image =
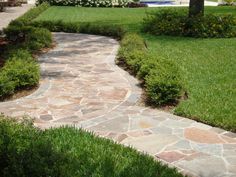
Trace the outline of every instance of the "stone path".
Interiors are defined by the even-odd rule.
[[[5,12],[0,12],[0,32],[3,28],[7,27],[10,22],[18,17],[22,15],[26,12],[31,8],[34,6],[31,4],[23,4],[22,6],[18,7],[7,7]]]
[[[56,48],[45,54],[39,58],[42,74],[42,79],[39,89],[31,95],[14,101],[0,103],[0,111],[11,116],[21,116],[25,114],[35,117],[35,125],[41,128],[55,127],[66,124],[78,127],[82,127],[95,132],[99,135],[112,139],[126,145],[130,145],[153,156],[179,168],[179,170],[196,176],[207,177],[236,177],[236,135],[232,133],[184,118],[146,107],[138,106],[137,102],[140,97],[142,90],[138,86],[138,81],[127,73],[115,65],[114,60],[119,46],[117,41],[109,38],[99,36],[80,34],[55,33],[54,37],[58,44]]]

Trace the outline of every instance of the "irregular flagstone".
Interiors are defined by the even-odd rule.
[[[184,133],[186,138],[193,141],[200,143],[216,144],[220,143],[224,143],[225,142],[221,139],[220,138],[217,133],[210,131],[205,130],[193,127],[194,128],[189,128],[185,129],[185,133]]]
[[[166,161],[170,163],[177,161],[184,158],[185,157],[187,156],[182,153],[180,153],[176,151],[171,151],[169,152],[163,152],[155,156],[157,156],[157,157]]]
[[[176,136],[171,135],[167,135],[164,137],[160,134],[153,134],[151,135],[134,138],[126,138],[123,142],[122,140],[122,144],[129,145],[131,146],[139,149],[150,154],[154,155],[158,153],[163,150],[166,146],[170,145],[176,142]]]
[[[115,65],[115,58],[119,46],[117,41],[110,38],[99,36],[79,34],[54,33],[54,38],[58,45],[53,49],[47,53],[39,57],[39,61],[41,68],[41,79],[39,88],[33,94],[17,100],[0,103],[0,111],[7,115],[16,117],[27,115],[34,117],[34,124],[38,127],[43,129],[53,127],[59,127],[63,125],[68,125],[93,131],[96,135],[111,139],[125,145],[134,147],[149,154],[162,161],[178,168],[181,172],[192,176],[207,177],[236,177],[236,134],[185,118],[177,116],[155,109],[139,105],[139,100],[142,94],[142,90],[139,86],[138,80],[131,76],[125,71]]]
[[[193,173],[197,174],[202,177],[217,177],[228,176],[229,174],[227,171],[225,162],[224,161],[224,160],[218,157],[212,156],[206,155],[208,154],[199,153],[197,154],[195,154],[188,157],[183,160],[179,161],[175,163],[177,166],[181,167],[190,171],[193,171]]]

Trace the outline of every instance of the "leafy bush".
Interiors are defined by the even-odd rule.
[[[21,16],[15,20],[11,21],[9,25],[10,26],[14,25],[15,26],[24,26],[29,24],[27,23],[29,23],[40,14],[44,11],[49,8],[50,5],[46,2],[43,3],[36,7],[32,8]]]
[[[160,106],[165,104],[174,103],[178,101],[182,94],[184,89],[179,68],[170,61],[164,58],[158,58],[158,56],[150,54],[146,48],[146,45],[144,41],[141,37],[136,34],[126,34],[121,43],[121,47],[118,54],[118,59],[120,64],[125,63],[129,70],[140,79],[144,82],[145,87],[147,95],[147,102]]]
[[[79,32],[80,28],[80,24],[79,23],[65,22],[64,22],[60,20],[61,21],[35,21],[31,22],[31,25],[35,27],[45,28],[51,31],[56,32],[62,32],[62,31],[64,32],[75,33]]]
[[[15,53],[11,54],[11,58],[9,58],[6,62],[4,66],[0,71],[0,98],[3,98],[12,94],[18,89],[27,88],[37,85],[39,81],[39,77],[40,73],[39,72],[39,68],[38,64],[34,60],[28,51],[24,50],[20,50]]]
[[[15,177],[30,176],[39,177],[43,176],[60,177],[86,177],[90,176],[107,177],[135,177],[139,176],[146,177],[179,177],[183,176],[175,170],[155,160],[151,157],[141,153],[131,148],[117,144],[110,140],[96,137],[96,136],[81,129],[65,127],[43,131],[35,128],[27,122],[18,123],[10,118],[5,118],[0,114],[0,172],[2,177]]]
[[[8,28],[4,29],[4,33],[5,33],[7,39],[13,42],[24,42],[26,39],[28,34],[32,32],[33,31],[33,27],[29,26],[21,26],[9,25]]]
[[[32,57],[32,52],[37,51],[45,47],[49,47],[52,41],[52,37],[50,31],[46,29],[42,28],[37,28],[30,25],[31,21],[50,6],[48,5],[50,4],[44,3],[39,6],[30,10],[22,16],[11,22],[8,27],[4,31],[6,37],[11,43],[7,45],[4,49],[2,56],[6,60],[5,65],[1,68],[0,73],[0,99],[4,99],[4,98],[13,94],[17,91],[25,88],[29,88],[37,85],[39,81],[40,70],[38,65]]]
[[[148,5],[144,3],[136,2],[129,2],[127,6],[127,7],[132,8],[142,8],[140,7],[144,8],[142,7],[148,7]]]
[[[44,28],[34,28],[31,33],[30,33],[26,36],[25,45],[26,46],[31,50],[39,50],[45,47],[50,47],[50,46],[52,42],[52,36],[50,31]]]
[[[94,34],[108,36],[115,37],[119,39],[121,39],[124,35],[126,31],[125,30],[122,26],[116,25],[107,25],[103,24],[89,23],[81,23],[79,32],[81,33]]]
[[[75,0],[71,1],[65,0],[37,0],[37,4],[40,4],[44,2],[48,2],[50,5],[65,6],[73,6],[90,7],[126,7],[129,1],[130,0]]]
[[[150,99],[147,101],[155,105],[159,105],[170,104],[174,103],[182,96],[183,92],[183,83],[182,83],[180,74],[178,68],[171,62],[166,61],[164,62],[160,62],[160,60],[158,64],[154,64],[152,68],[146,76],[145,79],[145,84],[147,97]]]
[[[236,0],[222,0],[224,1],[220,4],[218,5],[225,6],[231,6],[236,5]]]
[[[76,33],[81,32],[79,33],[94,34],[108,36],[114,37],[119,39],[123,38],[122,37],[125,33],[126,32],[123,26],[117,25],[95,24],[97,23],[77,23],[58,21],[35,21],[30,24],[33,26],[38,27],[42,27],[46,28],[51,31],[57,32],[61,31],[66,32]]]
[[[122,40],[121,43],[121,49],[125,51],[125,52],[129,52],[133,50],[137,50],[144,51],[146,50],[146,45],[144,40],[140,35],[133,33],[129,33],[131,34],[126,34]],[[131,41],[132,43],[132,44],[130,43]]]
[[[236,18],[232,15],[215,15],[211,14],[203,16],[193,17],[188,17],[186,11],[182,11],[170,9],[165,9],[150,14],[144,20],[143,30],[152,34],[157,35],[167,35],[180,36],[199,37],[203,38],[214,37],[220,38],[229,37],[236,37]]]
[[[9,27],[4,30],[7,39],[16,43],[21,43],[19,44],[31,50],[38,50],[45,47],[49,47],[52,41],[52,37],[50,31],[46,29],[42,28],[37,28],[30,26],[18,26],[10,25]]]
[[[6,73],[4,73],[0,72],[0,99],[4,98],[5,96],[13,94],[15,90],[15,82],[13,81],[9,81],[8,76],[7,77]]]

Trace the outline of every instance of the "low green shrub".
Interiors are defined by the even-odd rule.
[[[212,38],[216,37],[219,38],[223,38],[236,37],[236,18],[232,15],[220,15],[222,16],[216,15],[206,15],[203,17],[199,17],[187,18],[185,21],[185,36],[196,37],[208,38]]]
[[[33,27],[29,26],[20,26],[10,25],[5,29],[4,30],[4,34],[5,34],[7,39],[13,42],[24,42],[26,39],[28,34],[32,32],[34,29]]]
[[[145,77],[145,82],[146,92],[148,99],[149,97],[148,102],[154,105],[160,105],[171,104],[176,103],[183,93],[183,85],[179,71],[179,70],[172,62],[164,61],[166,62],[155,61],[159,63],[155,64],[152,62],[153,64],[152,69],[149,70],[149,74],[148,72]]]
[[[169,9],[165,9],[156,12],[150,13],[147,18],[144,19],[143,27],[143,31],[156,35],[165,35],[180,36],[184,36],[204,38],[215,38],[213,37],[219,38],[236,37],[236,18],[232,15],[218,15],[208,14],[204,16],[192,17],[188,17],[187,13],[186,11]]]
[[[42,28],[37,28],[30,26],[17,26],[11,25],[3,31],[6,35],[6,38],[11,41],[17,44],[17,43],[24,47],[34,51],[34,50],[38,50],[45,47],[49,47],[52,42],[52,37],[50,31],[46,29]]]
[[[174,169],[167,166],[147,155],[137,151],[129,147],[125,147],[107,139],[100,138],[91,133],[85,131],[81,129],[66,127],[51,129],[43,131],[35,128],[27,122],[18,123],[10,118],[5,118],[0,114],[0,172],[2,177],[15,177],[30,176],[39,177],[43,176],[60,177],[133,177],[141,176],[144,177],[179,177],[183,176]]]
[[[39,81],[40,71],[39,67],[37,63],[32,57],[30,53],[26,50],[19,50],[14,53],[10,54],[11,57],[9,58],[8,59],[3,67],[0,71],[0,98],[3,98],[12,94],[18,89],[27,88],[37,85]]]
[[[58,21],[32,21],[31,24],[32,26],[41,28],[45,28],[51,31],[56,32],[62,32],[75,33],[79,32],[80,28],[80,24],[79,23],[65,22],[64,22],[60,20]]]
[[[38,27],[48,28],[47,29],[54,32],[59,32],[64,31],[62,32],[77,33],[82,33],[100,35],[109,36],[121,39],[123,35],[124,35],[126,31],[123,27],[124,26],[116,25],[97,24],[95,23],[77,23],[58,21],[34,21],[30,24],[33,26]]]
[[[52,36],[50,31],[44,28],[34,28],[34,30],[26,36],[25,44],[23,44],[31,50],[39,50],[46,47],[50,47],[50,46],[52,42]]]
[[[4,51],[1,55],[6,61],[4,65],[0,71],[0,99],[4,99],[4,98],[13,94],[17,91],[25,88],[29,88],[37,85],[39,81],[40,71],[39,67],[35,60],[32,57],[32,53],[41,49],[45,47],[49,47],[52,42],[52,37],[50,31],[44,28],[37,28],[30,25],[31,21],[50,6],[48,5],[50,4],[44,3],[39,6],[35,8],[33,8],[23,15],[10,23],[8,27],[4,29],[4,33],[6,37],[10,42],[4,49]]]
[[[107,25],[103,24],[89,23],[81,23],[79,32],[82,33],[93,34],[98,35],[102,35],[106,36],[115,37],[119,39],[121,39],[124,35],[126,31],[123,26],[117,25],[110,25],[112,24]]]
[[[138,35],[134,33],[129,33],[131,34],[126,34],[123,38],[120,45],[122,45],[121,46],[118,53],[118,61],[121,65],[122,64],[124,63],[133,74],[136,75],[140,68],[144,58],[146,58],[146,53],[145,51],[147,50],[144,39]]]
[[[218,5],[223,6],[236,6],[236,0],[224,0]]]
[[[133,50],[145,51],[146,49],[146,45],[144,39],[139,35],[134,33],[130,33],[125,35],[121,42],[121,49],[127,51],[125,52],[129,52]],[[130,43],[131,41],[132,43],[132,44]]]
[[[23,26],[27,25],[35,18],[44,11],[50,7],[50,5],[46,2],[43,3],[36,7],[32,8],[21,16],[15,20],[11,21],[9,25],[10,26]]]
[[[37,4],[40,4],[44,2],[48,2],[50,5],[63,6],[73,6],[90,7],[126,7],[128,4],[129,0],[75,0],[71,1],[65,0],[37,0]]]
[[[135,75],[137,75],[137,74],[142,66],[144,62],[144,59],[148,58],[147,57],[147,53],[139,50],[132,50],[132,51],[124,53],[123,58],[123,60],[127,66],[130,71]],[[142,79],[141,77],[140,79]]]
[[[9,95],[12,95],[14,93],[15,89],[15,82],[13,81],[9,81],[8,76],[7,77],[6,73],[4,73],[0,72],[0,100],[5,97]]]
[[[146,91],[147,98],[147,102],[158,106],[176,103],[183,93],[184,88],[183,86],[182,77],[180,73],[179,68],[170,61],[164,58],[158,58],[158,56],[152,54],[147,50],[146,45],[144,41],[141,37],[136,34],[126,34],[121,42],[121,48],[119,49],[118,56],[119,63],[125,64],[132,73],[144,82],[144,86]]]

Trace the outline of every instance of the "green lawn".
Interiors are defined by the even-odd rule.
[[[175,109],[175,113],[181,115],[199,120],[215,126],[222,127],[229,130],[236,131],[236,75],[236,39],[199,39],[178,37],[156,36],[141,34],[146,40],[150,51],[165,57],[166,59],[175,61],[181,68],[185,77],[186,88],[188,92],[188,98],[186,101],[182,101]],[[143,19],[146,15],[146,13],[155,10],[159,10],[156,8],[138,8],[134,9],[120,8],[90,8],[68,7],[51,7],[40,15],[36,20],[60,20],[74,22],[89,22],[111,24],[122,24],[130,31],[139,32]],[[216,13],[220,14],[231,13],[236,15],[236,7],[206,7],[206,13]]]

